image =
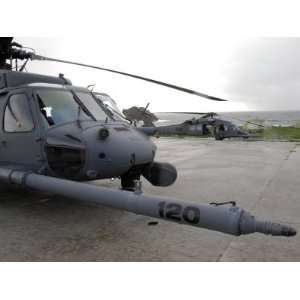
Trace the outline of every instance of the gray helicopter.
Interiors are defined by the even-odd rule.
[[[195,117],[186,120],[180,124],[161,126],[158,127],[158,132],[162,135],[169,135],[174,134],[178,135],[201,136],[214,136],[216,140],[222,140],[226,138],[242,138],[247,139],[249,136],[249,134],[238,127],[232,122],[224,119],[220,118],[218,114],[214,112],[201,113],[197,112],[182,112],[176,113],[170,112],[166,114],[172,114],[197,115],[201,115],[201,117]]]
[[[0,38],[0,108],[1,128],[0,183],[10,186],[56,194],[74,199],[93,202],[139,214],[234,235],[247,234],[257,232],[278,236],[295,236],[296,230],[289,226],[257,220],[249,213],[230,202],[231,206],[225,206],[226,203],[197,204],[159,196],[144,195],[141,188],[140,176],[144,176],[153,186],[169,186],[175,182],[178,173],[172,164],[155,161],[156,146],[148,136],[122,120],[100,100],[91,93],[89,89],[75,86],[61,74],[57,77],[22,72],[29,60],[52,61],[77,65],[111,72],[147,81],[213,100],[220,101],[224,100],[188,89],[140,76],[85,64],[41,56],[25,50],[20,44],[12,42],[12,38]],[[122,190],[116,190],[85,183],[87,181],[112,178],[121,178]]]
[[[154,133],[167,136],[173,135],[194,136],[201,136],[205,137],[214,136],[216,140],[222,140],[226,138],[242,138],[246,139],[249,138],[249,134],[238,127],[230,121],[221,119],[217,113],[213,112],[202,113],[196,112],[171,112],[161,113],[165,115],[172,114],[194,115],[194,117],[186,120],[182,123],[169,125],[155,125],[155,123],[158,119],[158,116],[148,110],[149,102],[146,107],[137,107],[135,106],[128,109],[124,109],[123,113],[126,117],[128,119],[135,124],[139,124],[141,120],[143,123],[143,127],[149,128],[155,127]],[[195,115],[201,115],[201,117],[195,117]],[[243,121],[246,123],[254,123],[247,121]],[[254,125],[263,126],[258,124]]]

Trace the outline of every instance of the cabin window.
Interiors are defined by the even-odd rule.
[[[25,94],[15,94],[10,97],[8,101],[5,109],[4,122],[4,130],[7,132],[28,132],[33,130],[34,125],[27,98]]]

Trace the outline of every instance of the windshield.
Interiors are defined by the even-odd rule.
[[[108,117],[106,113],[104,111],[98,104],[91,94],[90,93],[82,92],[76,92],[76,95],[79,97],[81,101],[87,108],[92,114],[95,118],[97,120],[104,120]]]
[[[124,115],[120,110],[117,105],[116,103],[109,95],[100,93],[95,93],[95,96],[99,99],[100,99],[103,104],[107,110],[108,109],[110,111],[114,119],[117,120],[129,122]]]
[[[39,107],[44,121],[47,126],[51,126],[73,121],[92,120],[104,120],[108,117],[95,100],[90,94],[82,92],[76,93],[80,101],[77,101],[76,98],[71,91],[62,90],[42,89],[37,91],[37,95]],[[84,105],[79,102],[81,101]]]

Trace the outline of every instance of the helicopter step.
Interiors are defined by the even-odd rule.
[[[212,205],[206,205],[183,202],[176,199],[149,195],[145,195],[139,190],[134,192],[115,190],[84,183],[80,183],[69,180],[56,178],[23,171],[0,168],[0,181],[25,188],[29,188],[44,192],[48,192],[74,199],[93,202],[142,215],[163,219],[179,223],[217,231],[237,236],[244,234],[248,234],[257,232],[277,236],[293,236],[297,233],[294,228],[276,223],[260,221],[256,220],[251,214],[236,206]]]

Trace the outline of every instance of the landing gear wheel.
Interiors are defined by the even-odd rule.
[[[128,176],[121,176],[121,186],[123,190],[134,191],[135,191],[136,187],[136,180],[140,179],[139,178]]]
[[[217,134],[215,136],[215,140],[223,141],[221,140],[225,139]]]
[[[222,131],[224,131],[221,126],[215,126],[213,131],[214,133],[215,140],[219,140],[221,141],[225,138],[223,137],[222,136]],[[221,135],[220,133],[221,131]]]

